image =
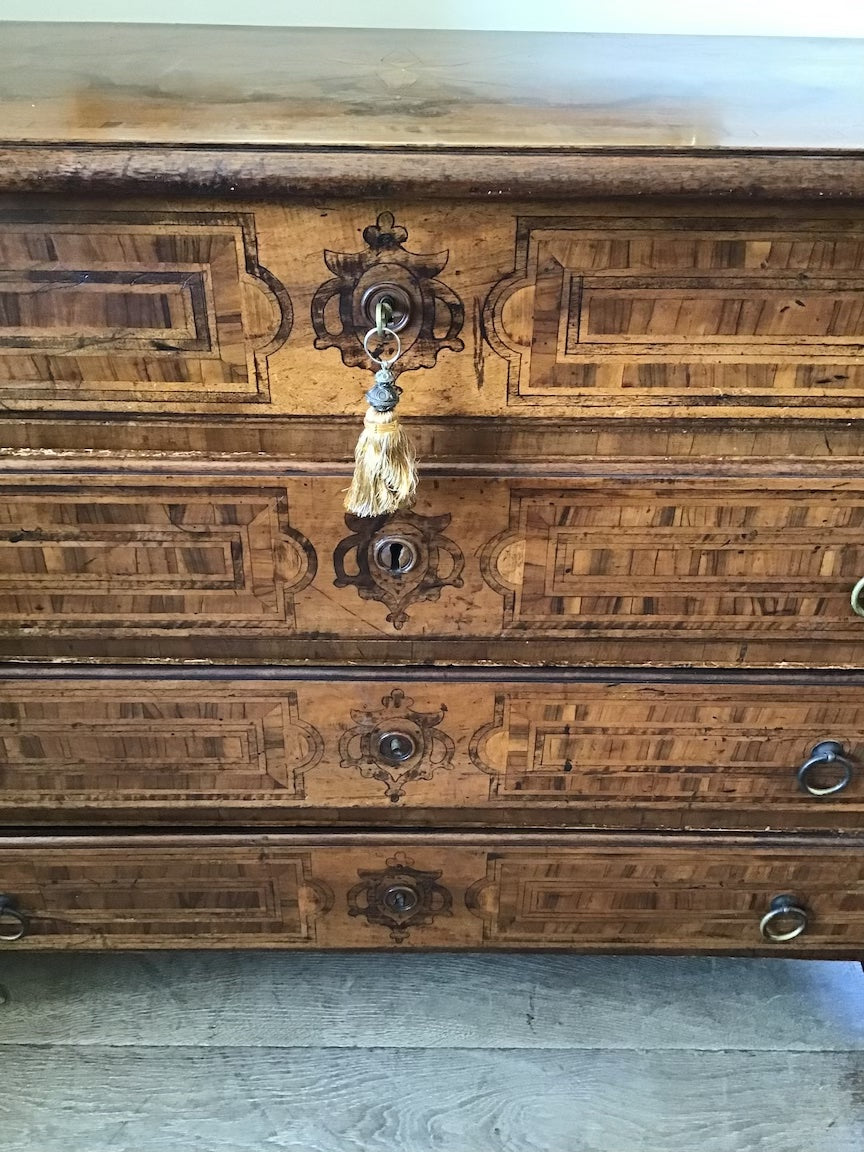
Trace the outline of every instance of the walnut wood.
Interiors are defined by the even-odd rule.
[[[581,835],[577,837],[410,836],[349,835],[213,837],[4,839],[0,844],[0,885],[30,922],[30,933],[6,949],[181,948],[185,947],[566,949],[580,951],[702,952],[858,958],[864,945],[864,869],[861,838],[748,837],[707,838]],[[757,927],[774,894],[789,892],[808,910],[808,931],[790,944],[766,944]],[[409,877],[422,898],[417,911],[395,926],[381,912],[378,894],[393,876]]]
[[[855,423],[804,420],[778,425],[762,421],[713,421],[684,423],[676,420],[552,422],[545,416],[527,420],[450,417],[442,419],[408,417],[404,420],[420,455],[421,474],[498,474],[504,466],[512,475],[687,477],[723,474],[769,478],[807,476],[818,459],[820,471],[832,476],[859,476],[864,444]],[[282,476],[289,474],[350,476],[358,431],[358,417],[278,417],[264,420],[246,416],[228,420],[116,419],[0,418],[0,475],[61,472],[81,476],[119,471],[126,475],[211,473],[232,474],[239,466],[249,476]]]
[[[577,678],[585,683],[658,684],[697,682],[706,685],[756,685],[765,683],[767,678],[781,690],[824,685],[855,686],[861,683],[861,671],[830,669],[808,670],[786,668],[774,670],[670,668],[603,668],[581,667],[577,670],[515,665],[490,671],[489,666],[418,665],[398,668],[398,676],[401,682],[458,683],[488,682],[493,674],[496,684],[544,684]],[[308,663],[293,665],[216,664],[188,662],[180,667],[161,662],[148,665],[145,677],[149,680],[193,681],[208,680],[317,681],[339,679],[348,682],[389,682],[393,677],[392,669],[379,665],[344,665],[328,667]],[[116,664],[106,669],[89,663],[8,661],[3,664],[2,680],[32,680],[35,684],[53,681],[138,680],[145,674],[139,663]]]
[[[378,521],[358,522],[343,513],[344,478],[295,477],[276,479],[200,475],[127,477],[109,471],[83,480],[74,476],[8,476],[0,485],[0,650],[9,657],[208,658],[422,662],[594,663],[858,666],[862,625],[848,601],[864,565],[861,541],[864,491],[856,480],[815,470],[806,478],[752,481],[734,476],[647,482],[594,476],[577,480],[431,476],[422,486],[414,511]],[[377,542],[394,535],[415,541],[418,563],[405,576],[391,575],[376,558]]]
[[[777,210],[763,206],[602,202],[447,205],[349,201],[260,203],[204,201],[135,206],[134,201],[9,198],[0,212],[0,398],[6,411],[58,416],[287,417],[359,416],[369,378],[361,340],[371,322],[360,306],[366,287],[395,280],[413,303],[403,334],[401,414],[409,418],[498,417],[587,421],[683,420],[780,423],[854,418],[864,399],[864,224],[857,209],[824,205]]]
[[[0,189],[11,192],[113,193],[164,196],[169,192],[230,196],[238,194],[270,198],[394,197],[432,201],[458,197],[467,201],[500,202],[532,196],[565,202],[581,196],[658,196],[676,200],[704,197],[717,201],[744,198],[747,202],[860,201],[864,196],[864,159],[859,152],[817,152],[683,149],[677,150],[601,148],[560,151],[532,150],[527,164],[524,150],[488,151],[388,149],[384,160],[376,149],[263,149],[225,146],[217,148],[146,145],[124,148],[101,145],[6,145],[0,144]]]
[[[848,600],[864,569],[861,406],[864,401],[864,42],[357,32],[5,24],[0,52],[0,886],[31,918],[33,933],[13,948],[535,948],[857,957],[864,952],[862,628]],[[421,454],[421,491],[414,509],[374,523],[344,516],[343,499],[370,374],[361,341],[384,287],[403,305],[400,410]],[[820,799],[801,792],[795,772],[819,741],[835,740],[856,765],[844,792]],[[758,920],[782,892],[808,908],[808,933],[782,947],[761,940]],[[385,564],[390,536],[417,559],[403,574]]]
[[[257,673],[234,680],[200,671],[194,679],[155,677],[151,670],[134,678],[51,676],[0,680],[0,821],[5,824],[301,824],[506,827],[576,825],[601,827],[821,829],[861,829],[864,816],[864,676],[835,681],[688,677],[674,681],[610,674],[603,680],[578,672],[559,680],[523,673],[521,682],[458,670],[437,681],[367,669],[364,680],[331,668],[301,679],[286,669],[278,680]],[[859,767],[843,794],[815,798],[801,791],[795,774],[818,741],[836,738]],[[388,731],[407,735],[416,749],[404,762],[394,763],[380,753],[380,740]],[[832,783],[836,776],[828,768],[812,782]]]
[[[863,47],[855,40],[548,34],[437,31],[294,29],[95,24],[5,23],[0,56],[5,81],[0,113],[5,141],[232,144],[520,148],[628,145],[687,149],[711,147],[847,149],[864,148],[861,120]]]

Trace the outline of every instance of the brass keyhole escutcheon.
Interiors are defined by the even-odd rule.
[[[416,744],[414,739],[406,733],[398,732],[388,732],[381,735],[378,744],[378,751],[381,758],[386,762],[392,764],[402,763],[410,759],[416,751]]]
[[[382,894],[381,901],[384,907],[393,912],[403,915],[412,911],[418,906],[420,900],[419,895],[415,889],[405,884],[394,884],[387,887]]]
[[[379,568],[396,577],[409,573],[416,565],[418,560],[418,552],[414,543],[404,536],[389,536],[377,541],[374,550],[374,559]]]

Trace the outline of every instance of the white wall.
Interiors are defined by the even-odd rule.
[[[340,26],[491,29],[516,30],[820,36],[864,37],[864,0],[632,0],[0,0],[0,18],[7,20],[78,20]]]

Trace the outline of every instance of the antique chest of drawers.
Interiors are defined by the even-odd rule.
[[[0,48],[0,935],[4,948],[533,948],[858,957],[864,955],[864,63],[863,43],[714,40],[5,25]],[[343,507],[372,366],[362,346],[383,310],[399,341],[400,410],[421,462],[417,500],[388,515],[359,517]]]

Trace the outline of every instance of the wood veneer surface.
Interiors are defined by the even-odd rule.
[[[863,825],[864,709],[860,676],[851,683],[758,679],[598,677],[497,679],[490,669],[468,679],[460,669],[437,681],[379,670],[349,680],[344,669],[323,669],[301,680],[287,668],[279,679],[253,672],[242,679],[201,674],[194,679],[155,677],[152,670],[131,676],[60,678],[38,674],[0,681],[0,818],[7,825],[281,824],[452,827],[572,826],[638,828],[860,829]],[[818,742],[834,739],[856,767],[843,794],[815,797],[800,789],[796,772]],[[815,767],[808,782],[825,788],[841,778],[836,765]],[[387,756],[386,737],[393,732],[408,740],[409,754],[400,760]]]
[[[709,147],[851,149],[864,147],[861,118],[864,42],[853,40],[469,32],[246,28],[142,25],[6,23],[0,43],[0,70],[4,77],[0,117],[6,141],[45,141],[225,144],[495,147],[654,146],[688,149]]]
[[[319,420],[359,416],[370,374],[361,339],[375,320],[365,301],[374,285],[390,283],[413,301],[396,368],[404,391],[399,414],[415,419],[565,420],[571,436],[592,423],[679,421],[739,429],[744,422],[771,428],[854,418],[864,400],[864,222],[853,206],[807,205],[781,210],[763,205],[618,201],[415,204],[402,199],[251,202],[234,198],[193,202],[29,196],[0,200],[0,399],[4,412],[43,418],[172,419],[178,438],[187,435],[188,419]]]
[[[29,923],[29,933],[10,948],[270,947],[291,948],[564,948],[579,951],[727,952],[838,957],[860,955],[864,940],[864,869],[861,838],[773,837],[678,838],[581,834],[577,837],[413,835],[398,834],[214,837],[4,839],[0,844],[0,885]],[[771,944],[760,937],[759,922],[775,896],[788,892],[807,913],[806,933],[792,942]],[[417,901],[404,912],[386,903],[392,887],[415,892]]]
[[[860,781],[830,800],[800,793],[794,771],[820,739],[836,739],[856,763],[864,745],[858,682],[862,635],[848,598],[864,564],[861,439],[864,243],[864,41],[529,36],[7,24],[0,51],[0,327],[0,656],[25,662],[0,699],[0,806],[10,813],[0,848],[0,888],[29,919],[32,933],[11,948],[513,948],[779,954],[759,936],[759,919],[782,892],[808,909],[807,931],[781,954],[849,958],[864,950]],[[367,375],[364,288],[389,277],[417,299],[403,336],[403,408],[425,459],[418,505],[384,523],[347,518],[341,503]],[[389,571],[377,553],[386,536],[416,556],[405,572]],[[378,755],[393,731],[410,734],[413,749],[397,766]],[[160,835],[103,835],[127,822]],[[519,827],[611,830],[519,833]]]
[[[598,476],[568,482],[560,478],[430,477],[422,483],[414,510],[368,522],[343,512],[344,479],[336,477],[255,477],[199,474],[126,477],[118,460],[116,470],[83,478],[63,473],[8,477],[0,487],[0,651],[12,659],[45,656],[208,659],[422,663],[602,664],[857,667],[862,641],[862,620],[851,610],[850,593],[861,576],[864,499],[859,481],[824,473],[769,482],[730,476],[655,482]],[[411,550],[416,560],[406,573],[391,572],[379,551],[390,539]]]

